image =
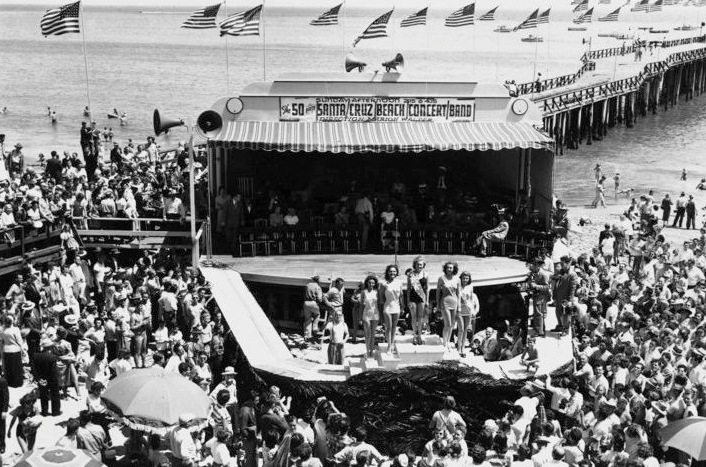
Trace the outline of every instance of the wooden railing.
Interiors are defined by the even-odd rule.
[[[46,223],[42,228],[38,229],[26,226],[17,226],[13,228],[0,230],[0,277],[20,270],[25,262],[29,262],[33,264],[39,264],[58,259],[60,255],[61,247],[60,233],[61,227]]]
[[[595,69],[595,60],[616,56],[620,56],[635,53],[635,44],[630,45],[592,50],[584,53],[580,60],[584,63],[576,73],[564,75],[553,78],[549,78],[536,82],[526,82],[517,85],[517,96],[539,93],[573,84],[586,72]],[[706,35],[663,41],[651,41],[659,44],[661,48],[667,48],[697,43],[701,43],[706,42]],[[647,42],[641,41],[640,46],[645,46]]]
[[[86,247],[90,248],[147,249],[163,247],[189,249],[198,248],[201,234],[197,232],[197,238],[192,239],[190,228],[190,218],[188,217],[184,220],[166,220],[159,218],[134,218],[136,219],[106,217],[84,218],[74,217],[73,221],[77,228],[77,233],[82,239]],[[204,220],[196,220],[197,231],[201,230],[205,224]]]
[[[606,82],[567,91],[563,93],[546,97],[542,101],[542,110],[545,115],[564,111],[579,107],[588,102],[613,97],[635,91],[641,87],[646,80],[666,71],[671,67],[686,62],[706,58],[706,47],[700,49],[674,53],[662,61],[648,63],[638,75],[620,80]]]

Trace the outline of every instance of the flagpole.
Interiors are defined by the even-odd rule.
[[[260,20],[262,25],[262,44],[263,66],[263,82],[267,82],[266,67],[266,38],[265,15],[265,0],[263,0],[262,5],[261,16]]]
[[[83,15],[83,6],[81,2],[79,2],[79,11],[81,18],[81,30],[83,50],[84,64],[85,77],[86,89],[87,102],[89,111],[89,116],[93,117],[92,116],[92,110],[90,97],[89,82],[88,69],[86,47],[85,32],[85,28],[86,24]]]
[[[342,15],[341,31],[342,41],[342,46],[343,62],[345,65],[346,55],[347,55],[346,50],[346,42],[345,37],[346,27],[345,29],[346,23],[346,0],[342,2],[341,10],[343,10]]]
[[[225,54],[226,76],[226,81],[227,95],[230,95],[230,86],[229,63],[229,57],[228,34],[225,34]],[[228,18],[228,13],[227,0],[224,0],[223,2],[226,19]]]

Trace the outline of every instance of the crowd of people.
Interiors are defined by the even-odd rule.
[[[27,162],[21,142],[17,142],[9,152],[5,150],[4,143],[0,143],[0,211],[0,228],[7,243],[18,240],[17,229],[22,228],[27,232],[40,231],[45,227],[60,228],[67,221],[72,221],[79,228],[86,228],[88,219],[105,217],[130,219],[145,218],[184,220],[190,205],[188,185],[188,147],[180,143],[174,152],[163,154],[153,138],[149,136],[143,145],[129,140],[123,145],[114,140],[110,149],[95,124],[84,122],[81,129],[80,142],[82,153],[52,151],[48,157],[40,153],[34,165]],[[206,158],[204,150],[196,150],[194,159],[197,183],[195,204],[198,215],[203,218],[208,210],[206,190],[202,176],[205,172]],[[119,227],[132,230],[132,223],[122,223]],[[76,250],[76,242],[72,242],[71,249]]]
[[[84,251],[68,229],[62,240],[64,250],[60,261],[37,267],[27,262],[8,288],[2,306],[0,402],[8,416],[0,418],[0,452],[5,450],[5,432],[25,450],[49,443],[36,437],[45,418],[61,416],[66,398],[85,398],[85,410],[71,414],[58,446],[87,449],[97,458],[110,463],[112,415],[100,397],[112,378],[132,369],[159,366],[187,377],[213,397],[207,429],[195,433],[186,414],[168,435],[133,436],[129,447],[146,466],[192,466],[202,463],[253,467],[387,464],[394,467],[532,466],[628,467],[687,464],[686,454],[664,446],[659,429],[680,418],[706,414],[706,231],[679,246],[668,243],[662,233],[669,216],[663,219],[651,193],[634,202],[616,224],[604,226],[592,251],[574,257],[564,242],[530,261],[527,282],[521,287],[531,309],[530,323],[508,323],[504,329],[474,329],[481,310],[470,271],[461,271],[453,261],[445,263],[436,282],[421,256],[405,272],[390,264],[381,276],[369,275],[351,295],[355,305],[352,333],[343,318],[343,279],[336,279],[325,293],[315,276],[306,287],[303,308],[304,336],[311,339],[320,331],[329,336],[329,362],[344,363],[346,343],[362,324],[368,357],[378,345],[374,331],[383,322],[387,352],[394,353],[401,316],[408,320],[416,346],[427,332],[438,332],[445,348],[503,360],[518,355],[531,376],[516,400],[504,403],[499,417],[487,420],[480,431],[472,433],[449,395],[429,420],[429,441],[419,452],[383,453],[367,442],[369,427],[356,425],[330,401],[321,398],[306,416],[292,410],[292,401],[276,387],[245,391],[237,377],[238,347],[204,277],[166,249],[140,252],[137,257],[110,250]],[[153,190],[165,196],[164,217],[183,218],[184,203],[170,202],[172,191],[183,194],[184,149],[177,150],[175,165],[165,168],[156,156],[155,142],[115,150],[122,155],[103,162],[94,139],[81,139],[86,166],[97,151],[97,167],[86,170],[80,156],[52,154],[41,173],[25,166],[20,143],[6,158],[7,181],[2,184],[3,226],[8,218],[52,223],[93,212],[107,217],[140,209],[138,199]],[[537,373],[541,358],[534,341],[553,332],[572,338],[576,368],[556,378]],[[570,231],[564,207],[558,203],[554,228],[561,238]],[[9,404],[8,390],[23,392],[16,407]],[[546,329],[547,313],[556,313],[556,328]],[[429,322],[434,318],[442,323],[436,331]]]

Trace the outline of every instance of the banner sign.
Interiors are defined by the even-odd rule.
[[[325,122],[425,122],[443,123],[458,121],[474,121],[475,115],[475,99],[440,98],[383,97],[280,97],[280,121]]]

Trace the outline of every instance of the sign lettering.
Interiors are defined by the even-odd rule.
[[[410,121],[438,123],[460,121],[475,121],[475,99],[442,98],[380,97],[307,97],[303,98],[287,97],[280,97],[280,121],[322,122],[384,122],[401,122]]]

